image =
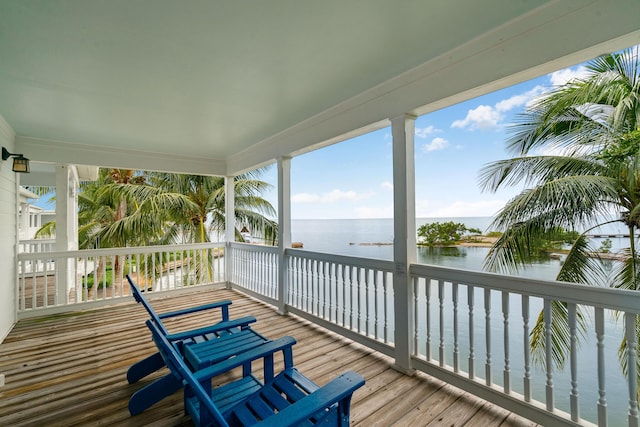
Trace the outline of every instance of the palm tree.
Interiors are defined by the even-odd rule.
[[[522,115],[512,127],[512,137],[506,142],[514,157],[489,164],[480,172],[480,182],[483,189],[490,191],[524,182],[527,188],[514,198],[497,214],[491,227],[504,231],[485,259],[485,268],[492,271],[513,272],[530,262],[538,253],[541,240],[552,236],[560,229],[580,229],[587,230],[574,242],[556,280],[636,290],[640,289],[640,261],[636,247],[636,236],[640,221],[640,71],[638,49],[600,56],[587,65],[588,75],[551,90]],[[589,258],[590,249],[585,234],[599,226],[615,222],[624,224],[629,230],[629,244],[624,261],[610,278],[606,278],[598,259]],[[567,305],[557,302],[552,307],[552,335],[554,363],[559,369],[563,366],[569,351],[569,331],[566,325]],[[534,359],[544,365],[545,340],[541,313],[530,337]],[[623,341],[618,354],[626,375],[626,341]],[[584,333],[586,316],[578,312],[580,330]]]
[[[144,234],[146,242],[152,241],[156,244],[170,244],[179,241],[186,243],[199,243],[210,242],[210,232],[219,232],[225,229],[225,180],[220,177],[151,172],[146,175],[148,185],[132,185],[125,183],[113,185],[110,190],[124,198],[139,201],[135,212],[112,224],[104,231],[104,235],[115,240],[136,234]],[[275,216],[275,211],[269,202],[261,197],[261,193],[270,185],[257,179],[263,170],[258,170],[234,178],[235,217],[238,224],[246,224],[264,237],[266,242],[275,243],[277,232],[277,222],[269,218]],[[205,262],[199,263],[193,273],[200,279],[213,278],[212,252],[206,256],[200,256]],[[235,234],[237,239],[243,241],[240,231],[236,227]]]

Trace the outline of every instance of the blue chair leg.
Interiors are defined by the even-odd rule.
[[[146,358],[135,363],[128,369],[127,374],[127,379],[130,384],[134,383],[148,375],[158,370],[166,365],[159,352],[157,352],[152,355]]]
[[[154,404],[182,388],[182,382],[172,374],[169,374],[156,380],[140,389],[133,394],[129,400],[128,408],[131,415],[136,415],[142,412]]]

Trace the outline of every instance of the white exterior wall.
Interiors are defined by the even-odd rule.
[[[12,170],[12,164],[11,159],[0,163],[0,253],[4,254],[0,259],[0,343],[4,340],[16,321],[15,293],[16,289],[16,250],[18,225],[17,220],[17,194],[16,175]],[[13,153],[15,135],[8,123],[0,115],[0,147],[4,147]]]

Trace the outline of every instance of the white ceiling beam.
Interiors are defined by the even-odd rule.
[[[37,161],[64,164],[93,165],[101,167],[157,171],[203,175],[212,175],[225,176],[226,166],[224,161],[199,157],[170,155],[161,153],[137,150],[128,150],[99,146],[56,141],[18,136],[16,140],[16,148],[30,160]]]

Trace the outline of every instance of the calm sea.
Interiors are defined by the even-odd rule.
[[[334,219],[332,220],[292,220],[292,242],[302,242],[304,249],[317,252],[387,260],[393,260],[393,219]],[[607,402],[610,426],[626,424],[627,401],[626,394],[626,382],[621,373],[615,353],[622,337],[621,327],[611,316],[606,324],[607,334],[604,345],[607,350]],[[418,262],[471,270],[481,270],[484,258],[488,252],[487,248],[462,247],[456,248],[426,248],[418,247]],[[597,422],[595,403],[598,397],[596,380],[592,367],[597,365],[595,338],[588,336],[583,343],[582,355],[588,354],[586,365],[579,372],[581,416],[592,422]],[[542,259],[518,274],[522,276],[546,280],[554,280],[561,266],[561,260],[548,258]],[[485,232],[489,231],[491,217],[462,217],[460,218],[426,218],[416,219],[417,227],[426,223],[452,221],[462,223],[469,228],[477,228]],[[568,368],[563,372],[554,373],[555,398],[557,406],[566,411],[569,411],[569,375]],[[536,369],[532,374],[541,381],[534,385],[534,396],[540,400],[544,400],[544,373]],[[522,360],[521,347],[514,345],[510,355],[513,360]],[[613,250],[627,243],[622,239],[613,239]],[[495,298],[493,302],[498,303],[493,312],[500,313],[499,298]],[[532,302],[532,318],[536,317],[538,308]],[[620,233],[616,228],[601,232]],[[517,368],[512,365],[512,375],[517,376]],[[592,245],[598,247],[597,239]],[[513,318],[512,325],[516,324],[517,320]]]

